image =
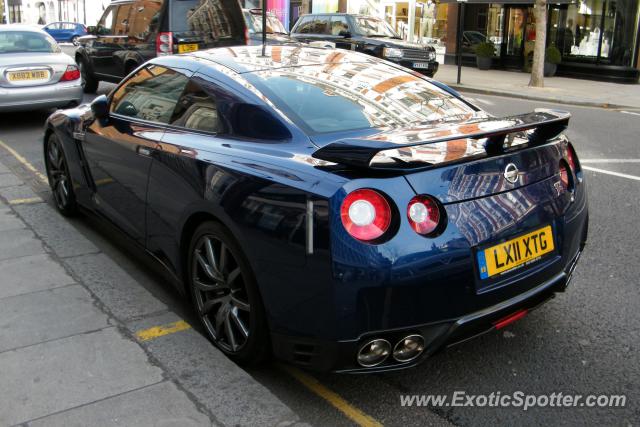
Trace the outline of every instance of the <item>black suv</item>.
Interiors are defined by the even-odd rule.
[[[404,41],[385,21],[375,17],[351,14],[309,14],[301,17],[290,32],[292,38],[305,43],[322,42],[331,42],[335,47],[363,52],[381,58],[397,63],[403,66],[433,77],[439,66],[434,48]]]
[[[95,92],[100,80],[118,82],[139,65],[156,56],[188,52],[211,47],[248,44],[249,33],[243,12],[237,0],[126,0],[112,2],[104,12],[96,27],[89,27],[90,35],[79,38],[80,46],[76,52],[76,60],[81,71],[84,92],[89,93]]]

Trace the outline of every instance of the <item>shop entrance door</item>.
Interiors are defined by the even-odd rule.
[[[508,68],[523,68],[528,50],[527,39],[527,35],[532,30],[535,35],[535,26],[528,28],[527,22],[533,19],[533,10],[527,6],[505,6],[505,34],[502,40],[501,51],[501,59],[503,67]]]

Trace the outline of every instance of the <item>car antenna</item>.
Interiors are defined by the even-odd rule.
[[[262,0],[262,52],[262,56],[265,57],[266,55],[267,31],[266,29],[267,23],[267,0]]]

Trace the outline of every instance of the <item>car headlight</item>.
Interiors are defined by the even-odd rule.
[[[428,56],[429,60],[435,60],[436,58],[436,53],[432,51],[430,51]]]
[[[383,51],[383,56],[387,58],[400,58],[404,55],[403,54],[402,50],[397,48],[384,48]]]

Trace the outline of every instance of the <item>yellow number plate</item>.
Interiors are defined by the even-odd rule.
[[[178,46],[178,53],[184,53],[196,51],[198,50],[198,44],[181,44],[179,45]]]
[[[22,71],[10,72],[6,75],[9,81],[18,81],[39,80],[45,80],[49,78],[49,72],[46,70],[31,70],[29,71]]]
[[[477,252],[477,257],[481,279],[483,279],[530,264],[538,260],[544,255],[554,250],[553,232],[551,226],[547,226],[537,230],[483,250]]]

